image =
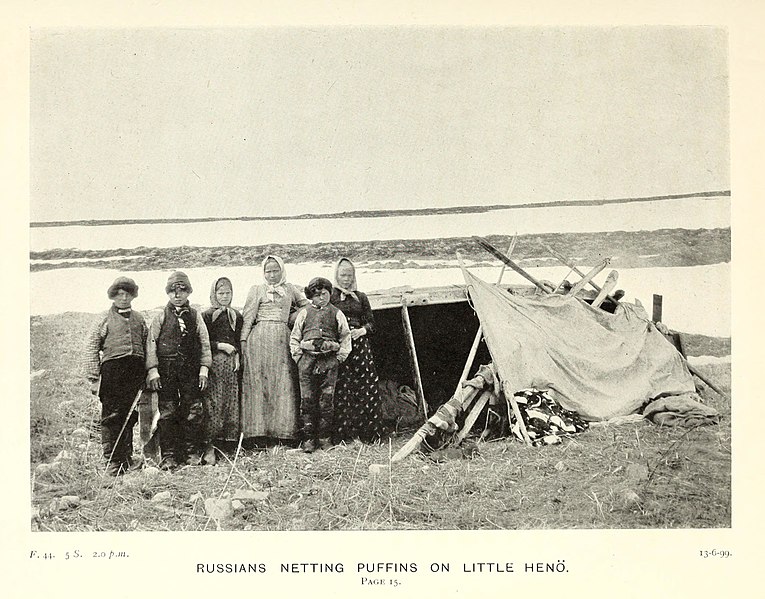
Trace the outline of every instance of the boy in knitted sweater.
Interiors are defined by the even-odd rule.
[[[133,409],[134,400],[145,382],[145,346],[148,329],[143,316],[131,308],[132,301],[138,294],[138,287],[132,279],[119,276],[108,289],[107,294],[113,305],[98,318],[85,341],[85,374],[91,385],[91,392],[99,397],[102,406],[101,417],[101,435],[103,455],[106,461],[106,474],[112,476],[123,474],[133,462],[133,431],[138,415]]]
[[[294,324],[290,338],[291,354],[298,366],[301,397],[300,409],[302,424],[303,450],[309,454],[319,447],[326,449],[333,445],[334,429],[334,396],[338,367],[348,356],[351,350],[351,335],[346,316],[329,302],[332,290],[331,281],[318,277],[311,280],[304,292],[311,303],[301,309]]]

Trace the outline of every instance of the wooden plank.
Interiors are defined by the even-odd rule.
[[[483,409],[494,394],[488,390],[484,390],[478,398],[466,418],[462,428],[456,435],[454,441],[453,445],[459,445],[469,433]]]
[[[609,274],[601,290],[591,304],[593,308],[598,308],[609,294],[614,288],[618,280],[618,273],[616,270],[612,270]]]
[[[662,313],[663,299],[662,295],[657,294],[653,294],[652,311],[652,320],[655,322],[661,322],[663,314]]]
[[[404,329],[411,362],[415,379],[416,391],[420,402],[423,408],[423,412],[426,420],[428,416],[428,406],[424,394],[417,356],[415,342],[407,305],[403,300],[401,310]]]

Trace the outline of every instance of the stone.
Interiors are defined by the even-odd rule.
[[[621,490],[619,494],[621,498],[625,504],[637,504],[641,501],[640,497],[634,490],[627,488]]]
[[[59,498],[59,509],[68,509],[75,508],[79,506],[81,502],[80,497],[75,495],[67,495]]]
[[[390,468],[388,465],[380,464],[370,464],[369,469],[369,474],[373,476],[378,476],[383,474],[389,472]]]
[[[649,474],[647,466],[640,464],[629,464],[625,470],[625,475],[627,479],[637,482],[647,480]]]
[[[68,450],[61,450],[54,459],[54,462],[70,461],[74,459],[74,453]]]
[[[212,518],[219,521],[224,520],[232,515],[234,511],[231,498],[223,498],[219,499],[213,498],[208,498],[204,503],[205,509],[205,513]]]
[[[164,502],[168,501],[172,499],[172,495],[170,491],[163,491],[158,493],[152,497],[151,501],[157,503]]]
[[[60,469],[60,462],[55,462],[51,463],[43,463],[39,464],[35,469],[35,475],[39,477],[49,477],[57,473]]]

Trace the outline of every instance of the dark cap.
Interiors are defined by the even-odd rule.
[[[165,289],[166,293],[169,293],[177,288],[185,290],[192,294],[193,290],[188,277],[183,271],[174,271],[169,277]]]
[[[305,288],[306,295],[309,299],[318,291],[325,289],[331,293],[333,288],[332,283],[328,279],[321,277],[314,277]]]

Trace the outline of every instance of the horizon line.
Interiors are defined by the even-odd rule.
[[[210,217],[123,219],[86,220],[82,219],[67,221],[30,221],[30,228],[37,228],[71,226],[107,226],[141,224],[172,224],[239,221],[245,222],[256,221],[326,219],[349,218],[375,218],[399,216],[458,214],[477,214],[500,210],[531,208],[594,206],[621,203],[657,201],[712,197],[730,197],[731,190],[721,190],[657,196],[651,196],[632,198],[568,200],[559,200],[547,202],[512,204],[498,204],[483,206],[472,205],[436,208],[396,209],[384,209],[365,211],[358,210],[329,213],[308,213],[296,215],[265,216]]]

